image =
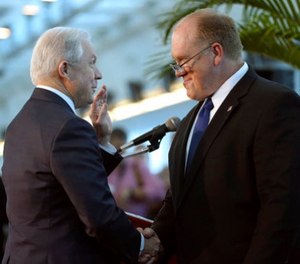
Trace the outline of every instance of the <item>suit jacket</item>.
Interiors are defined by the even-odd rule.
[[[3,255],[4,251],[4,246],[3,246],[5,242],[4,226],[7,224],[6,207],[6,196],[4,188],[2,181],[2,177],[0,175],[0,259],[2,260]]]
[[[89,123],[75,115],[65,101],[55,94],[41,89],[35,89],[31,97],[8,127],[5,140],[3,170],[3,179],[7,195],[7,212],[9,220],[9,233],[3,263],[51,263],[55,264],[96,263],[119,263],[120,259],[129,263],[136,263],[139,254],[140,236],[123,211],[117,207],[109,188],[107,181],[107,175],[121,162],[121,156],[117,155],[113,156],[101,150],[98,145],[96,135],[93,128]]]
[[[290,253],[300,221],[300,100],[297,94],[281,85],[260,77],[250,68],[245,76],[239,81],[226,98],[211,121],[198,147],[189,173],[184,173],[187,139],[194,120],[202,103],[200,102],[182,121],[177,131],[169,153],[170,187],[163,206],[154,223],[153,227],[160,237],[167,252],[176,253],[180,263],[219,264],[284,264]]]

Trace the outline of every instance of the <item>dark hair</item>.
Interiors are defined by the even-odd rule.
[[[122,139],[124,142],[127,141],[127,135],[125,131],[126,130],[124,130],[121,128],[117,128],[113,129],[111,136],[113,139],[113,137],[116,138]]]

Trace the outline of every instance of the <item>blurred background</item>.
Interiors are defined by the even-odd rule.
[[[6,127],[22,106],[32,92],[33,88],[29,76],[30,56],[37,37],[46,30],[54,26],[65,26],[78,27],[84,29],[90,33],[98,56],[98,65],[103,75],[100,85],[106,84],[109,92],[110,113],[114,123],[114,128],[123,128],[126,132],[129,141],[158,125],[162,124],[172,116],[183,117],[195,103],[187,98],[180,80],[175,80],[173,76],[168,74],[158,79],[147,73],[148,66],[154,55],[161,52],[164,56],[156,57],[156,63],[162,65],[171,60],[168,44],[163,43],[164,32],[156,27],[163,13],[171,11],[178,1],[172,0],[54,0],[11,0],[0,2],[0,129],[0,168],[2,164],[2,148]],[[261,75],[286,84],[299,92],[300,83],[299,70],[281,62],[271,60],[261,56],[245,53],[247,59]],[[162,139],[160,149],[145,155],[151,172],[155,174],[162,173],[167,165],[167,153],[174,133],[169,133]],[[240,7],[236,6],[231,12],[233,17],[240,20],[241,16]],[[86,118],[88,109],[80,109],[78,114]]]

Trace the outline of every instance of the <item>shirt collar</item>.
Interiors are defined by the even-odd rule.
[[[37,85],[36,88],[38,88],[42,89],[47,90],[54,93],[63,99],[70,107],[75,114],[76,112],[74,102],[67,96],[65,94],[58,90],[49,86],[43,85]]]
[[[246,73],[248,71],[249,67],[245,61],[243,65],[243,66],[228,79],[222,84],[222,85],[215,93],[212,97],[212,99],[214,106],[214,110],[216,111],[222,103],[226,97],[233,88],[238,82]]]

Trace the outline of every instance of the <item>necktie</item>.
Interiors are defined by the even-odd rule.
[[[189,151],[186,168],[186,172],[188,172],[191,166],[192,160],[198,145],[208,125],[209,121],[210,114],[211,108],[212,110],[214,106],[210,97],[206,99],[206,100],[198,115],[198,118],[195,125],[189,149]]]

